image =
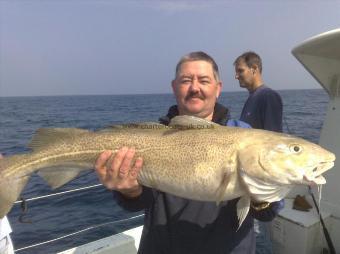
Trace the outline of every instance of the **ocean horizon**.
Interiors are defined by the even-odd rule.
[[[173,95],[172,92],[165,92],[163,93],[143,93],[115,94],[64,94],[44,95],[12,95],[4,96],[0,95],[0,98],[13,98],[32,97],[68,97],[89,96],[129,96],[133,95],[134,96],[155,95]],[[316,90],[324,90],[321,88],[307,88],[309,89],[303,88],[300,88],[296,89],[274,89],[279,92],[288,91],[297,91]],[[227,91],[222,91],[221,94],[228,93],[248,93],[244,88],[243,90]]]

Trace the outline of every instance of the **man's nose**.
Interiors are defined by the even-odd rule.
[[[190,90],[193,91],[199,91],[199,83],[197,79],[193,79],[191,85],[190,86]]]
[[[235,79],[239,79],[239,74],[237,73],[235,73]]]

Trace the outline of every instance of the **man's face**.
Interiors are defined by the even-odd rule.
[[[191,115],[211,120],[215,104],[221,90],[221,82],[217,82],[214,77],[212,65],[208,62],[204,61],[189,61],[182,64],[176,78],[172,83],[173,92],[175,94],[180,115]]]
[[[254,70],[253,68],[249,68],[245,62],[243,61],[239,61],[235,66],[235,79],[238,79],[239,81],[240,87],[247,88],[251,88],[253,84],[254,80]]]

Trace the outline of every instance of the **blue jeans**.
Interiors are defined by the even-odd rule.
[[[270,233],[270,222],[264,222],[254,219],[254,228],[256,239],[256,254],[273,254]]]

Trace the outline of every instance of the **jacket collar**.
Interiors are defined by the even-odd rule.
[[[218,103],[216,103],[214,109],[214,111],[212,121],[219,124],[224,125],[226,125],[225,124],[229,117],[229,112],[228,108],[227,108],[222,105]],[[178,116],[179,114],[177,105],[174,105],[169,108],[167,115],[163,116],[159,118],[159,121],[161,124],[168,125],[173,117]]]

